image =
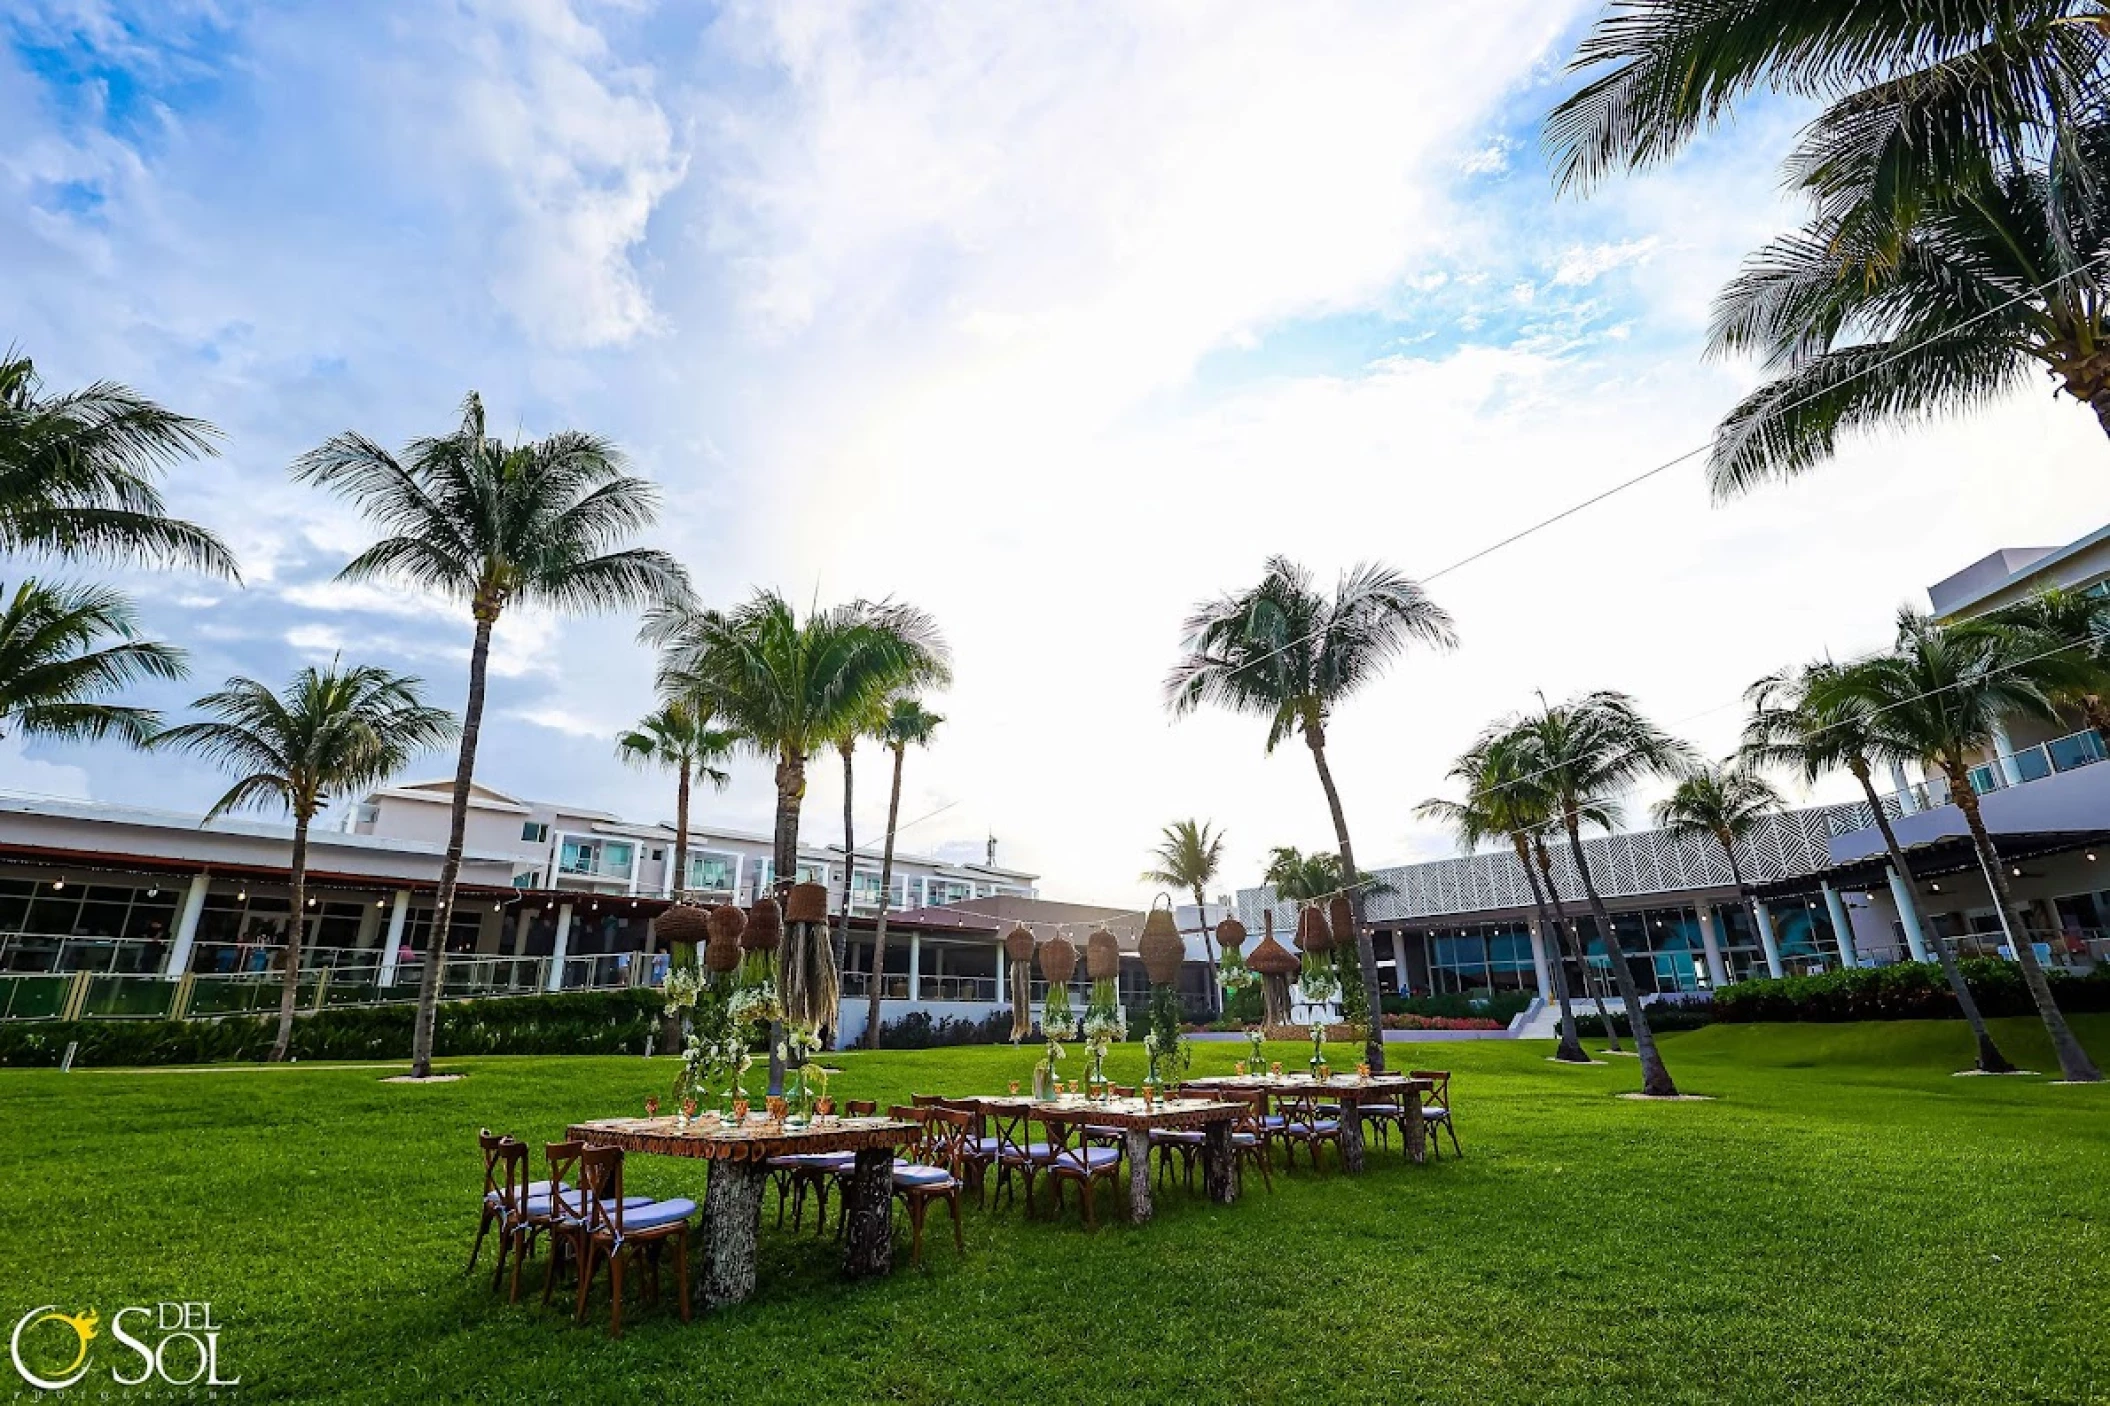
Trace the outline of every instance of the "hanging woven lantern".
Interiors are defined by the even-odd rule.
[[[1268,910],[1266,935],[1246,959],[1246,966],[1261,975],[1265,1025],[1278,1026],[1287,1024],[1290,1016],[1289,979],[1301,968],[1298,958],[1276,940],[1273,934],[1272,910]]]
[[[1329,902],[1328,913],[1332,937],[1335,947],[1355,947],[1357,937],[1352,903],[1345,894],[1336,894]]]
[[[1094,982],[1118,980],[1120,967],[1120,950],[1117,938],[1104,928],[1098,928],[1088,935],[1086,942],[1086,958],[1087,974]]]
[[[1315,906],[1305,906],[1299,910],[1295,938],[1295,944],[1298,950],[1309,953],[1319,953],[1331,950],[1333,943],[1333,936],[1320,909]]]
[[[784,920],[789,923],[813,922],[826,923],[828,916],[828,891],[825,885],[817,883],[801,883],[792,885],[786,897]]]
[[[1215,937],[1220,948],[1227,954],[1235,956],[1239,953],[1248,935],[1247,930],[1241,922],[1234,917],[1227,917],[1216,926]]]
[[[1168,899],[1167,907],[1152,907],[1146,918],[1139,943],[1139,951],[1152,985],[1164,986],[1176,984],[1185,955],[1185,949]]]
[[[658,939],[670,948],[699,945],[707,942],[710,936],[710,916],[708,911],[699,905],[682,902],[669,906],[655,920],[654,929]]]
[[[739,934],[741,950],[748,951],[773,952],[781,945],[783,930],[782,913],[775,899],[764,895],[758,898],[745,916],[745,929]]]
[[[1039,946],[1037,958],[1043,979],[1051,985],[1066,985],[1074,974],[1078,958],[1077,947],[1060,934]]]
[[[741,910],[729,904],[710,909],[707,919],[708,941],[705,951],[705,965],[711,972],[723,974],[736,970],[741,963],[743,946],[743,930],[747,924]]]
[[[1300,969],[1299,959],[1270,934],[1263,939],[1246,958],[1246,965],[1252,970],[1265,975],[1289,976],[1296,974]]]
[[[1004,938],[1004,947],[1007,958],[1014,966],[1031,962],[1035,952],[1036,942],[1032,932],[1022,925],[1017,925]]]

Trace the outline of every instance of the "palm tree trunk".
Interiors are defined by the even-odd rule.
[[[1977,1052],[1975,1067],[1987,1073],[2010,1073],[2016,1068],[1996,1045],[1951,946],[1937,933],[1923,933],[1934,945],[1943,973],[1973,1034]],[[1848,766],[1861,786],[1885,842],[1891,864],[1907,891],[1917,896],[1915,877],[1875,787],[1866,761],[1856,758]]]
[[[1599,991],[1590,981],[1586,947],[1572,930],[1554,879],[1549,852],[1541,836],[1534,834],[1532,839],[1544,885],[1556,919],[1556,926],[1565,948],[1574,958],[1587,995],[1592,999],[1605,1034],[1608,1048],[1615,1053],[1622,1050],[1616,1029]]]
[[[1564,1062],[1589,1063],[1588,1055],[1581,1047],[1576,1033],[1571,1000],[1567,987],[1562,941],[1558,928],[1552,927],[1550,976],[1558,1006],[1560,1035],[1554,1059]],[[1526,838],[1520,833],[1510,837],[1531,893],[1543,944],[1549,927],[1548,907],[1530,857]]]
[[[428,935],[427,958],[421,978],[412,1052],[412,1078],[430,1076],[436,1020],[436,1006],[465,838],[465,828],[484,704],[490,640],[500,610],[479,602],[475,612],[475,631],[469,667],[468,695],[463,715],[457,766],[450,809],[449,838],[442,865],[431,928]]]
[[[296,811],[291,856],[290,881],[291,919],[288,926],[283,958],[285,963],[276,1036],[268,1058],[273,1062],[283,1062],[288,1058],[297,1002],[305,921],[305,884],[311,816],[304,810]]]
[[[1578,819],[1572,813],[1564,818],[1571,854],[1593,916],[1602,937],[1629,1022],[1643,1072],[1643,1094],[1656,1097],[1675,1097],[1678,1091],[1661,1058],[1640,1001],[1640,996],[1608,911],[1594,885],[1581,842]]]
[[[1980,816],[1978,799],[1960,763],[1946,766],[1952,793],[1967,822],[1980,864],[1993,895],[2000,922],[2039,1014],[2051,1038],[2065,1081],[2072,1083],[2099,1082],[2103,1077],[2078,1041],[2058,1007],[2037,959],[2026,928],[2018,937],[2011,919],[2015,905],[1997,852]]]
[[[805,787],[805,758],[802,753],[790,751],[781,756],[776,771],[778,794],[773,847],[774,889],[783,895],[797,878],[797,845],[799,821]],[[782,1022],[772,1022],[768,1034],[767,1095],[776,1096],[782,1093],[785,1065],[778,1052],[782,1039]]]
[[[888,903],[906,747],[896,745],[886,829],[883,843],[881,885],[878,914],[875,922],[874,951],[868,981],[868,1012],[864,1045],[874,1051],[881,1047],[881,991],[887,942]]]
[[[1197,919],[1204,942],[1209,966],[1207,1009],[1213,1014],[1220,1016],[1223,1008],[1221,1003],[1222,993],[1217,981],[1217,956],[1210,927],[1206,920],[1206,901],[1203,887],[1198,884],[1193,891],[1197,908]]]
[[[672,850],[673,876],[669,886],[670,903],[681,903],[685,896],[687,873],[687,845],[693,764],[685,755],[677,765],[676,834]],[[681,1036],[684,1017],[669,1010],[662,1023],[661,1042],[667,1050],[678,1053],[682,1050]],[[694,965],[693,943],[686,954],[670,950],[670,963],[678,962],[687,968]],[[656,935],[648,924],[645,952],[650,959],[656,944]]]
[[[1365,995],[1368,1026],[1366,1033],[1364,1059],[1373,1072],[1384,1072],[1383,1030],[1373,942],[1365,924],[1361,876],[1355,864],[1343,807],[1325,756],[1323,727],[1315,720],[1307,723],[1304,732],[1325,794],[1336,833],[1343,876],[1352,913],[1359,970]]]
[[[833,939],[835,969],[838,975],[846,969],[847,947],[850,928],[855,849],[854,836],[853,783],[854,764],[852,746],[845,745],[840,748],[843,766],[843,785],[844,867],[840,912]],[[839,1039],[831,1042],[840,1047]]]

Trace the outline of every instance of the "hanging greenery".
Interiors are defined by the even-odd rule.
[[[827,923],[827,890],[821,884],[796,884],[788,892],[783,942],[777,958],[777,978],[783,1021],[808,1032],[834,1028],[839,1014],[840,983]]]
[[[1032,1034],[1033,1018],[1030,990],[1032,963],[1036,945],[1032,933],[1022,925],[1016,925],[1003,942],[1008,966],[1008,981],[1011,1004],[1011,1040],[1015,1044]]]
[[[1074,972],[1077,960],[1077,947],[1059,934],[1039,947],[1038,960],[1046,987],[1041,1018],[1042,1033],[1051,1041],[1072,1037],[1076,1028],[1077,1018],[1070,1004],[1067,985]]]

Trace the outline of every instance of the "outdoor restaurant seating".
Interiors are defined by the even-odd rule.
[[[1294,1167],[1294,1148],[1303,1146],[1310,1156],[1315,1171],[1321,1169],[1320,1149],[1330,1142],[1339,1156],[1341,1142],[1341,1125],[1338,1118],[1327,1118],[1319,1112],[1319,1099],[1312,1093],[1299,1092],[1281,1095],[1279,1102],[1285,1121],[1280,1135],[1285,1142],[1286,1167]]]
[[[1067,1180],[1078,1183],[1082,1198],[1086,1226],[1096,1226],[1094,1187],[1098,1181],[1115,1179],[1123,1156],[1120,1150],[1096,1145],[1084,1140],[1080,1129],[1065,1119],[1038,1119],[1046,1131],[1046,1157],[1044,1168],[1052,1178],[1055,1189],[1055,1203],[1058,1213],[1062,1203],[1062,1186]]]
[[[890,1116],[918,1122],[923,1130],[919,1140],[911,1146],[912,1159],[896,1158],[893,1168],[893,1191],[908,1210],[912,1229],[912,1264],[920,1264],[923,1229],[929,1203],[936,1199],[946,1202],[952,1218],[957,1250],[965,1253],[958,1196],[962,1187],[961,1149],[972,1135],[973,1115],[965,1111],[929,1104],[889,1109]]]
[[[1011,1176],[1016,1171],[1024,1183],[1027,1212],[1031,1214],[1034,1206],[1033,1195],[1038,1174],[1049,1167],[1054,1151],[1049,1141],[1032,1141],[1026,1115],[1021,1108],[997,1108],[989,1112],[989,1126],[994,1129],[997,1144],[998,1196],[1005,1197],[1011,1195]]]
[[[1250,1110],[1234,1125],[1231,1135],[1232,1147],[1242,1171],[1246,1165],[1258,1165],[1266,1188],[1272,1195],[1271,1158],[1270,1143],[1265,1118],[1267,1095],[1262,1091],[1223,1090],[1212,1094],[1227,1101],[1245,1103]]]
[[[625,1258],[646,1269],[649,1298],[658,1301],[661,1246],[673,1242],[680,1314],[685,1323],[692,1317],[687,1268],[689,1221],[699,1210],[694,1200],[679,1198],[635,1204],[622,1190],[624,1152],[618,1147],[580,1146],[575,1154],[578,1180],[576,1192],[558,1185],[551,1198],[551,1222],[573,1238],[579,1258],[576,1321],[583,1322],[589,1293],[601,1265],[608,1266],[610,1286],[610,1337],[620,1339]]]
[[[1448,1133],[1453,1143],[1454,1153],[1462,1157],[1462,1148],[1459,1144],[1453,1119],[1449,1084],[1451,1076],[1449,1071],[1416,1070],[1410,1072],[1410,1077],[1429,1080],[1432,1086],[1422,1097],[1421,1115],[1431,1129],[1428,1136],[1430,1145],[1440,1159],[1440,1142],[1435,1134],[1438,1129]]]

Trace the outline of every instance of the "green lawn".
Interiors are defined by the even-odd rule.
[[[1361,1179],[1301,1171],[1229,1208],[1170,1193],[1147,1229],[968,1210],[966,1257],[936,1236],[924,1271],[907,1269],[905,1232],[892,1278],[849,1287],[835,1279],[835,1245],[765,1230],[761,1293],[746,1307],[683,1327],[669,1308],[631,1308],[622,1342],[536,1306],[509,1307],[460,1271],[474,1221],[479,1124],[546,1141],[573,1118],[629,1112],[671,1080],[671,1062],[605,1058],[462,1060],[468,1080],[434,1088],[382,1084],[370,1070],[0,1073],[8,1135],[0,1152],[1,1327],[41,1303],[100,1309],[163,1300],[211,1300],[241,1401],[1034,1401],[1152,1400],[2077,1402],[2110,1396],[2110,1249],[2103,1230],[2110,1169],[2110,1088],[2054,1088],[2039,1080],[1949,1078],[1968,1053],[1960,1023],[1838,1027],[1726,1026],[1664,1040],[1680,1083],[1718,1101],[1648,1105],[1611,1096],[1638,1083],[1631,1059],[1582,1070],[1549,1066],[1545,1046],[1501,1042],[1417,1047],[1410,1062],[1451,1066],[1467,1159],[1408,1169],[1386,1155]],[[842,1097],[987,1090],[1028,1072],[1033,1055],[1005,1048],[843,1057]],[[635,1189],[701,1195],[697,1165],[635,1158]],[[2001,1043],[2039,1068],[2055,1068],[2028,1022],[2003,1022]],[[1226,1071],[1243,1046],[1200,1045],[1196,1072]],[[2110,1054],[2110,1018],[2082,1018],[2083,1039]],[[1133,1046],[1113,1058],[1116,1079],[1141,1074]]]

